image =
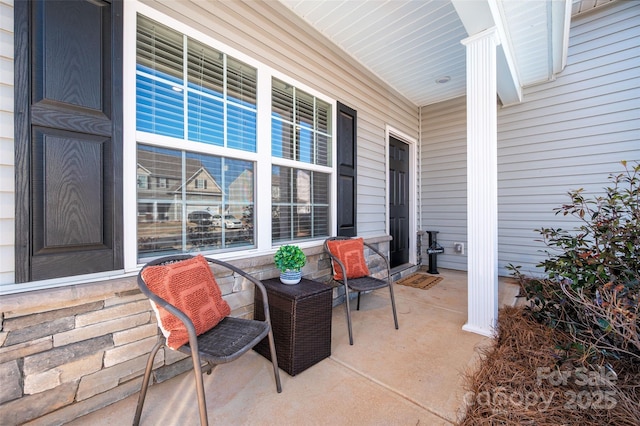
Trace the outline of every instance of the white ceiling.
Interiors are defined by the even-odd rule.
[[[509,81],[520,88],[548,80],[561,69],[566,49],[566,36],[569,20],[565,15],[579,13],[613,0],[279,0],[286,6],[355,59],[418,106],[430,104],[464,95],[466,88],[466,69],[465,48],[460,41],[495,24],[507,42],[499,48],[504,58],[504,67],[498,67],[499,92],[504,104],[519,100],[517,94],[501,94],[499,83]],[[450,79],[445,83],[436,83],[443,78]]]

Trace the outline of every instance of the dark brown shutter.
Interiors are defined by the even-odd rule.
[[[340,236],[357,236],[357,213],[356,209],[357,187],[357,174],[356,170],[357,146],[357,112],[338,101],[337,120],[337,160],[338,172],[337,195],[337,234]]]
[[[16,283],[119,269],[123,267],[122,238],[122,6],[121,0],[61,1],[15,1],[15,116],[16,196]]]

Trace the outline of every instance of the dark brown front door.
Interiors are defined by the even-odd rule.
[[[389,171],[390,179],[389,183],[390,187],[389,202],[389,221],[390,233],[392,240],[390,243],[390,266],[393,267],[409,262],[409,177],[408,173],[409,165],[409,146],[396,138],[390,136],[389,141]]]

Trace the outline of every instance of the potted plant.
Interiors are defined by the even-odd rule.
[[[298,246],[292,245],[285,245],[279,247],[274,256],[274,262],[276,266],[281,272],[280,279],[282,283],[291,285],[299,283],[301,279],[301,269],[306,263],[306,257],[303,251]]]

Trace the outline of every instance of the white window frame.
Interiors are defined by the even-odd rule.
[[[149,187],[149,177],[146,175],[137,175],[137,188],[144,189],[148,189]]]
[[[268,66],[241,52],[228,46],[149,6],[136,1],[124,2],[123,103],[124,120],[123,125],[123,180],[124,216],[123,220],[124,240],[124,262],[125,272],[132,272],[139,269],[137,250],[137,187],[136,146],[141,143],[162,147],[254,161],[256,165],[254,194],[255,228],[255,248],[239,251],[215,254],[220,258],[228,260],[254,255],[274,253],[276,245],[271,244],[271,217],[260,216],[257,212],[271,211],[271,168],[275,165],[322,172],[330,174],[331,190],[331,206],[329,234],[335,229],[336,211],[335,197],[336,179],[335,149],[336,143],[336,121],[337,101]],[[257,69],[257,144],[255,153],[171,138],[136,131],[136,42],[136,18],[138,13],[146,16],[252,66]],[[322,166],[273,157],[271,153],[271,81],[273,77],[286,82],[331,105],[332,140],[332,151],[331,166]],[[302,247],[317,246],[323,242],[315,240],[298,243]]]
[[[197,178],[199,179],[195,179],[195,189],[206,189],[206,181],[205,179],[201,179]]]

